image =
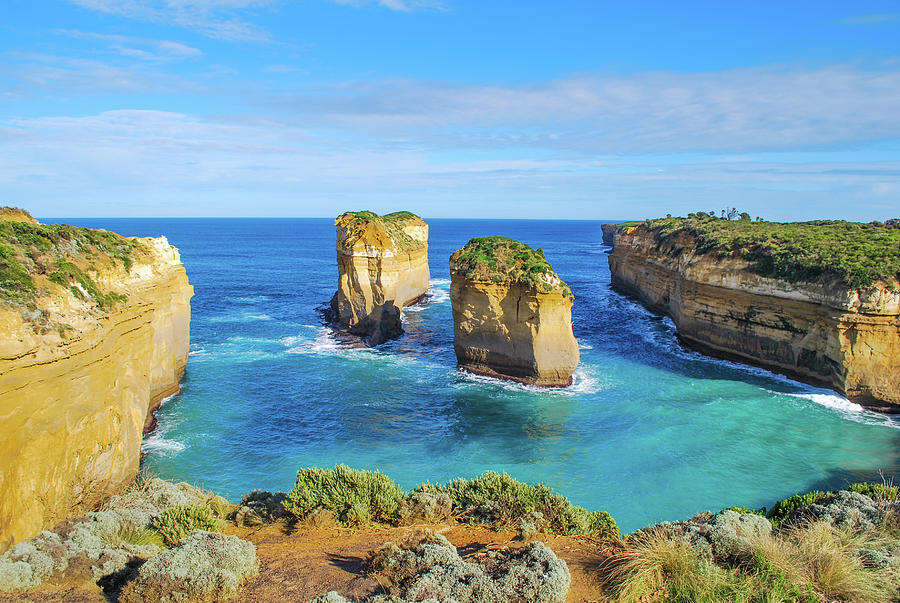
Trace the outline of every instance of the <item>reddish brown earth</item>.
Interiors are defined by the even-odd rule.
[[[400,543],[410,540],[424,527],[367,527],[363,529],[292,526],[281,522],[251,528],[228,527],[225,531],[255,543],[260,563],[260,573],[245,583],[244,589],[230,601],[260,603],[280,602],[303,603],[330,590],[334,590],[353,600],[386,591],[376,578],[363,573],[362,564],[369,552],[389,541]],[[573,580],[566,603],[587,603],[604,601],[599,580],[600,565],[609,554],[613,545],[608,541],[586,536],[562,536],[542,535],[538,538],[549,545],[568,565]],[[474,560],[487,551],[505,546],[522,546],[521,542],[514,541],[515,532],[498,532],[481,526],[439,525],[428,527],[444,535],[456,546],[463,557]],[[0,603],[19,601],[95,603],[108,603],[99,586],[92,584],[76,585],[45,585],[32,592],[0,594]]]

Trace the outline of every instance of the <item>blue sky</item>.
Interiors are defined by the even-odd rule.
[[[22,205],[38,216],[330,216],[348,209],[411,210],[427,217],[630,219],[734,206],[769,219],[882,219],[900,215],[900,6],[895,2],[755,2],[739,8],[723,2],[666,2],[407,0],[5,0],[0,39],[0,204]]]

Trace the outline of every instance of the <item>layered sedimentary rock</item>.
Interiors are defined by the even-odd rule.
[[[854,288],[837,278],[825,278],[812,282],[796,282],[764,275],[747,260],[735,254],[701,253],[695,238],[684,234],[660,242],[648,225],[618,229],[615,246],[609,258],[613,286],[638,298],[653,310],[669,315],[675,322],[680,339],[688,345],[709,354],[760,366],[814,385],[831,388],[864,405],[877,410],[900,410],[900,282],[893,278],[877,280],[869,286]]]
[[[368,345],[375,345],[402,334],[401,309],[414,303],[427,293],[430,280],[428,261],[428,226],[425,221],[409,212],[399,212],[378,216],[370,211],[344,213],[335,220],[337,258],[339,277],[338,288],[331,302],[334,321],[353,334],[361,336]]]
[[[111,233],[53,225],[14,226],[0,219],[0,249],[4,274],[26,279],[0,291],[0,423],[0,550],[93,506],[132,481],[139,469],[142,435],[161,399],[177,392],[189,352],[190,298],[194,295],[178,253],[164,238],[125,239]]]
[[[450,257],[452,310],[454,322],[454,346],[459,366],[471,372],[543,386],[565,386],[571,384],[572,376],[580,357],[578,345],[573,333],[571,315],[573,296],[568,286],[558,277],[544,257],[542,250],[533,250],[525,244],[503,237],[487,237],[470,241]]]
[[[619,228],[619,225],[615,223],[605,223],[601,224],[602,238],[603,245],[614,246],[615,242],[615,237],[617,232]]]

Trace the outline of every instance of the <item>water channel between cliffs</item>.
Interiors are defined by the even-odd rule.
[[[686,518],[701,510],[735,505],[759,507],[789,494],[897,473],[900,462],[900,421],[863,411],[832,392],[808,387],[760,370],[706,358],[678,346],[671,323],[610,290],[607,257],[599,222],[539,221],[429,220],[432,290],[426,301],[404,311],[405,336],[373,350],[342,348],[323,325],[317,309],[333,295],[337,277],[332,220],[326,219],[66,219],[74,225],[104,228],[126,235],[165,235],[179,250],[196,294],[192,303],[192,350],[181,394],[170,399],[159,412],[160,428],[144,443],[146,467],[166,478],[183,479],[235,498],[252,489],[289,490],[299,467],[341,464],[382,470],[405,487],[498,470],[525,481],[542,481],[585,507],[610,511],[625,532],[659,520]],[[538,390],[456,372],[449,295],[448,256],[471,237],[504,234],[545,250],[550,263],[575,293],[574,330],[582,349],[574,386],[562,391]]]

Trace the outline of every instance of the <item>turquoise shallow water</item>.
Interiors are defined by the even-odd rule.
[[[65,221],[133,235],[166,235],[179,249],[196,292],[193,309],[191,354],[181,394],[167,401],[159,413],[160,428],[145,442],[145,466],[163,476],[198,483],[234,499],[254,488],[288,490],[299,467],[341,464],[384,471],[405,487],[497,470],[527,481],[542,481],[587,508],[608,510],[626,532],[660,520],[687,518],[700,510],[736,505],[758,507],[797,492],[897,473],[900,424],[889,417],[868,413],[830,391],[811,388],[760,370],[710,359],[679,347],[672,324],[612,291],[599,222],[430,220],[432,291],[425,302],[404,312],[407,335],[373,350],[343,348],[324,326],[318,308],[328,301],[336,285],[334,230],[330,220],[91,219]],[[574,325],[583,358],[573,387],[560,391],[539,390],[467,375],[455,370],[449,297],[448,256],[472,236],[508,235],[543,249],[556,270],[575,292]]]

